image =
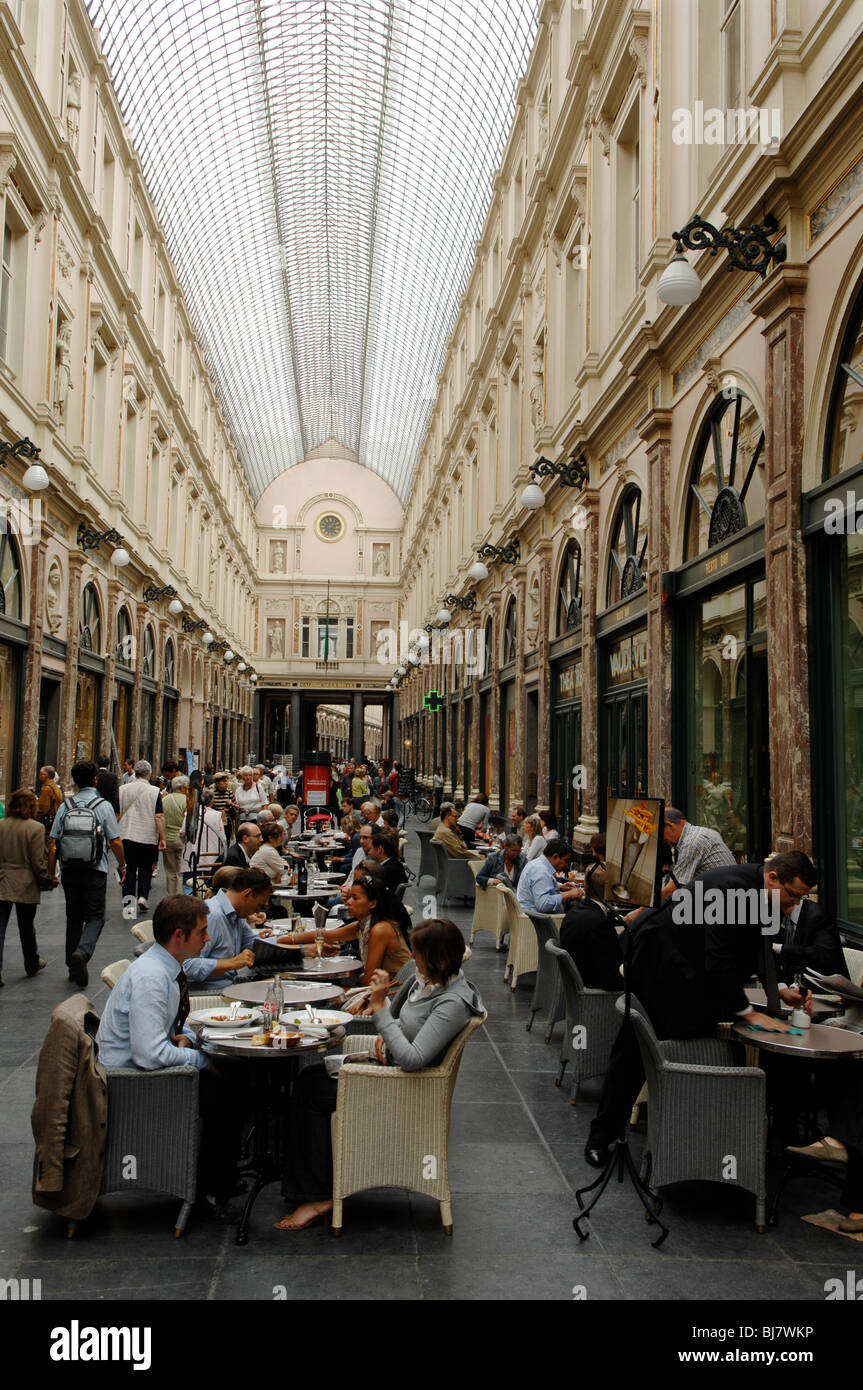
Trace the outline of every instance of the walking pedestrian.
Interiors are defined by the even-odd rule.
[[[48,859],[48,876],[53,877],[56,859],[60,862],[66,909],[66,961],[70,979],[82,988],[88,984],[88,963],[93,954],[104,924],[109,846],[121,872],[125,873],[125,856],[116,817],[110,804],[98,795],[96,788],[97,767],[93,761],[81,761],[71,768],[71,778],[77,790],[59,809],[52,828]]]

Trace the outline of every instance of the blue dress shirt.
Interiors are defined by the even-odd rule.
[[[563,910],[563,902],[553,867],[545,854],[541,854],[538,858],[528,863],[521,874],[517,888],[517,898],[523,910],[527,913],[532,912],[544,914],[557,913]]]
[[[207,929],[209,938],[199,957],[186,960],[184,967],[189,980],[198,983],[210,979],[220,959],[236,956],[244,949],[252,949],[257,938],[245,919],[239,918],[225,891],[221,890],[205,903],[208,913]],[[237,971],[231,970],[219,976],[219,985],[232,983],[236,980]]]
[[[170,1041],[180,1002],[180,989],[176,978],[182,967],[157,941],[125,971],[109,995],[97,1034],[100,1061],[107,1067],[138,1067],[144,1070],[154,1070],[177,1065],[205,1068],[208,1064],[206,1056],[198,1050],[179,1047]],[[194,1034],[185,1027],[183,1033],[194,1040]]]

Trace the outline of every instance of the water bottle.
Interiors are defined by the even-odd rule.
[[[277,1030],[281,1008],[281,989],[276,987],[276,981],[273,977],[269,982],[266,996],[263,1004],[264,1022],[265,1031],[272,1032]]]
[[[297,882],[297,891],[299,896],[306,895],[308,886],[307,868],[305,859],[303,859],[298,867]]]

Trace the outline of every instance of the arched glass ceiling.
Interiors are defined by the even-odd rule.
[[[443,357],[490,196],[490,183],[513,119],[515,90],[536,31],[536,0],[88,0],[124,113],[255,496],[283,469],[333,437],[406,497]]]

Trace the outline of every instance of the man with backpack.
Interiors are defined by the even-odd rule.
[[[51,841],[48,865],[48,873],[53,875],[55,863],[59,859],[66,909],[66,962],[70,979],[81,988],[88,984],[87,963],[93,954],[104,924],[109,846],[121,873],[125,873],[125,857],[119,828],[113,808],[96,790],[97,768],[93,761],[81,761],[72,766],[71,777],[77,791],[59,808],[50,831]]]

